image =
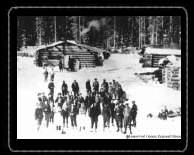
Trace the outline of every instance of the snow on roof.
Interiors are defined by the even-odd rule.
[[[175,49],[166,49],[156,48],[152,48],[148,47],[147,49],[146,47],[145,54],[160,54],[163,55],[161,54],[172,55],[181,55],[181,50]]]
[[[78,45],[74,40],[66,40],[67,42],[73,44]]]
[[[171,55],[169,56],[168,56],[159,60],[158,64],[163,64],[164,61],[167,60],[169,61],[171,66],[181,67],[181,61],[174,56],[175,55]]]
[[[67,42],[81,47],[91,50],[95,52],[99,53],[103,52],[103,50],[99,48],[90,46],[89,45],[81,44],[76,43],[74,40],[67,40]]]
[[[62,43],[64,43],[64,41],[59,41],[55,42],[51,44],[47,45],[43,45],[39,46],[36,50],[44,49],[45,48],[52,47],[58,45]]]
[[[55,46],[59,44],[64,43],[64,41],[59,41],[55,42],[45,47],[50,47]]]
[[[79,44],[77,43],[73,40],[66,40],[67,42],[68,43],[81,47],[88,49],[94,52],[101,53],[106,51],[104,50],[96,47],[92,47],[88,45],[83,44]],[[39,46],[36,50],[38,50],[46,48],[51,47],[64,43],[64,41],[57,41],[59,42],[55,42],[49,45],[43,45]]]

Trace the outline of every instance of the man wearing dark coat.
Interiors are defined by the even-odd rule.
[[[61,109],[64,102],[64,99],[61,94],[62,93],[58,93],[58,97],[56,98],[55,102],[55,104],[56,102]]]
[[[51,108],[48,102],[44,105],[43,111],[45,115],[43,116],[45,116],[46,126],[48,128],[50,118],[51,112]]]
[[[102,84],[101,85],[102,89],[103,87],[104,92],[108,92],[109,85],[108,87],[108,82],[106,82],[106,79],[104,79]]]
[[[131,115],[132,115],[133,126],[136,127],[136,118],[138,108],[137,110],[137,104],[136,106],[135,101],[132,101]]]
[[[67,129],[68,127],[68,121],[70,109],[70,104],[68,96],[67,98],[65,98],[62,108],[63,123],[63,128],[65,128],[65,124]]]
[[[62,94],[63,96],[67,95],[68,91],[68,85],[64,82],[66,81],[63,81],[61,89],[62,89]]]
[[[103,122],[103,128],[104,130],[106,126],[107,127],[109,128],[110,127],[110,123],[111,111],[110,106],[111,102],[111,98],[109,94],[110,93],[105,93],[105,95],[101,98],[105,98],[103,99],[102,100],[102,108]]]
[[[70,113],[71,125],[74,129],[74,127],[77,128],[77,119],[78,109],[79,111],[78,106],[75,100],[74,99],[74,104],[73,102],[70,106]]]
[[[72,84],[72,91],[74,92],[74,96],[78,96],[79,90],[79,86],[76,80],[74,80],[74,82]]]
[[[91,119],[91,130],[92,132],[93,128],[95,124],[95,133],[97,129],[98,119],[98,117],[100,113],[100,105],[95,102],[90,106],[90,111],[89,115]]]
[[[53,81],[52,79],[48,85],[48,87],[50,91],[49,93],[53,96],[51,97],[54,97],[54,88],[55,86]]]
[[[92,91],[91,90],[90,80],[87,80],[86,83],[86,89],[87,93]]]
[[[55,74],[54,69],[53,67],[52,70],[50,74],[50,80],[53,81],[54,81]]]
[[[42,103],[40,102],[42,102],[40,98],[39,97],[38,102],[36,105],[35,114],[35,119],[37,122],[37,130],[39,130],[42,123],[43,118],[44,116],[43,117],[43,112]]]
[[[49,104],[51,108],[50,121],[50,122],[54,123],[54,100],[51,94],[48,94],[48,104]]]
[[[123,111],[124,107],[122,103],[120,102],[121,103],[117,102],[115,108],[115,116],[117,128],[117,132],[119,132],[120,128],[122,133],[123,121],[123,116],[124,118],[123,113]]]
[[[99,92],[99,83],[97,79],[98,78],[95,78],[93,84],[93,89],[95,93]]]
[[[44,74],[44,81],[47,82],[48,76],[48,71],[46,67],[45,70],[43,74]]]
[[[85,98],[86,108],[86,112],[87,110],[89,115],[90,107],[92,104],[93,102],[94,104],[94,96],[93,98],[92,93],[87,93],[87,96]]]
[[[60,72],[63,71],[63,66],[62,59],[60,59],[59,64],[59,68]]]
[[[123,118],[124,123],[124,127],[125,131],[124,129],[124,134],[126,134],[128,125],[129,125],[130,133],[131,134],[132,134],[131,129],[131,109],[128,104],[129,103],[126,103],[123,111],[124,119]]]

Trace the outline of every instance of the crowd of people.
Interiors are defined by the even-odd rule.
[[[38,131],[44,119],[46,122],[46,127],[49,127],[50,122],[56,124],[56,130],[64,133],[66,128],[69,128],[69,123],[68,121],[70,117],[70,124],[73,129],[75,128],[81,131],[85,130],[86,126],[87,117],[89,117],[91,121],[91,131],[97,131],[98,127],[98,119],[99,115],[102,115],[103,121],[103,130],[110,127],[112,123],[112,127],[116,121],[117,132],[121,131],[126,135],[128,127],[131,134],[132,133],[131,128],[132,126],[136,127],[137,106],[133,100],[132,102],[132,106],[129,105],[129,99],[127,99],[126,94],[121,85],[118,81],[114,80],[107,82],[105,78],[100,86],[99,82],[97,78],[95,78],[92,84],[89,79],[86,81],[85,86],[87,95],[84,97],[80,91],[79,84],[75,79],[71,85],[71,88],[69,88],[67,83],[63,80],[61,87],[61,93],[60,91],[55,99],[54,94],[55,87],[54,80],[54,73],[52,69],[50,80],[48,84],[49,93],[47,97],[44,93],[38,93],[38,100],[36,104],[35,114],[35,118],[38,125]],[[77,122],[77,116],[79,116],[81,122]],[[45,81],[47,81],[48,76],[46,76]]]

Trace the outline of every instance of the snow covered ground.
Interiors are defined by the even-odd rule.
[[[133,135],[129,137],[120,132],[116,133],[116,126],[111,127],[103,132],[102,125],[102,118],[100,115],[98,123],[99,127],[97,132],[90,132],[90,120],[84,122],[86,125],[86,130],[81,132],[79,130],[67,129],[65,134],[61,134],[61,132],[56,132],[54,124],[50,124],[49,128],[46,128],[44,122],[39,131],[37,131],[36,121],[34,119],[34,111],[38,92],[45,92],[46,96],[48,93],[48,83],[44,82],[43,73],[43,69],[34,65],[33,62],[33,58],[25,57],[17,57],[17,130],[17,138],[20,139],[53,139],[75,139],[79,138],[94,139],[108,139],[106,138],[115,139],[138,138],[181,138],[181,117],[168,118],[167,120],[161,120],[156,117],[161,108],[165,105],[170,109],[181,107],[181,92],[168,88],[163,85],[152,82],[145,83],[137,77],[134,73],[153,71],[153,68],[142,68],[139,62],[139,56],[135,54],[112,54],[110,58],[104,62],[103,67],[89,68],[84,68],[77,72],[69,72],[65,70],[63,73],[59,72],[58,67],[54,68],[56,73],[55,78],[55,97],[60,90],[63,79],[67,82],[69,88],[71,88],[71,84],[73,80],[77,80],[80,86],[82,95],[85,95],[85,82],[88,78],[92,82],[94,78],[98,78],[100,84],[105,77],[107,81],[117,80],[121,83],[123,88],[127,93],[129,101],[135,100],[138,107],[137,120],[137,124],[136,128],[132,128]],[[146,117],[148,113],[153,113],[153,118],[148,118]],[[81,122],[82,121],[78,121],[78,127]],[[160,137],[162,136],[170,136],[168,137]],[[70,127],[70,120],[69,125]]]

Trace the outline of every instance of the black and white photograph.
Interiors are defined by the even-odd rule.
[[[17,139],[181,139],[181,26],[181,16],[129,16],[124,16],[17,16],[17,104],[17,135]]]

